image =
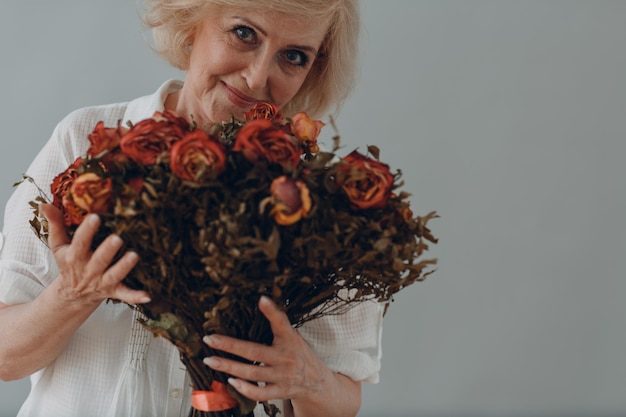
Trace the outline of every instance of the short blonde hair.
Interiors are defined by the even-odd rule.
[[[171,65],[182,70],[188,70],[190,54],[189,46],[195,34],[196,29],[207,15],[211,6],[229,6],[254,10],[265,9],[294,15],[294,17],[317,18],[329,22],[329,28],[316,59],[301,88],[293,99],[280,110],[288,117],[298,111],[306,111],[311,117],[320,117],[334,106],[333,112],[337,114],[343,102],[352,90],[356,78],[359,30],[360,26],[358,0],[168,0],[144,0],[146,7],[143,18],[145,24],[151,28],[156,49]]]

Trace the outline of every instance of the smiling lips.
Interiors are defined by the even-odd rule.
[[[262,101],[248,96],[244,94],[240,91],[233,87],[225,83],[222,84],[225,88],[228,99],[234,104],[239,107],[246,110],[250,109],[255,103]]]

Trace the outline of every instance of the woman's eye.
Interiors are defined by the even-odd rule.
[[[233,31],[238,38],[243,41],[249,43],[256,43],[256,32],[252,29],[246,26],[238,26],[233,29]]]
[[[302,67],[306,66],[307,62],[308,62],[308,58],[305,53],[295,50],[289,50],[284,53],[284,57],[286,61],[293,65],[298,66],[302,66]]]

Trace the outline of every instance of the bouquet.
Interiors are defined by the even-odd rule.
[[[261,294],[272,298],[296,327],[326,314],[339,314],[362,300],[389,301],[395,293],[430,274],[436,259],[420,259],[430,243],[436,242],[426,223],[437,215],[433,212],[423,217],[412,215],[408,193],[399,191],[401,172],[392,173],[387,165],[379,161],[379,149],[371,145],[366,156],[356,150],[339,158],[339,137],[335,135],[332,152],[320,151],[317,141],[323,123],[302,112],[286,119],[273,104],[259,103],[245,115],[245,120],[216,123],[206,132],[170,111],[156,112],[153,117],[134,124],[106,127],[100,121],[89,136],[89,150],[55,178],[51,185],[52,203],[62,210],[70,236],[88,213],[99,213],[103,222],[93,245],[99,244],[110,233],[120,234],[127,248],[138,252],[141,261],[124,281],[131,288],[148,290],[153,302],[132,307],[142,311],[146,328],[177,346],[194,385],[192,416],[250,416],[256,404],[227,386],[227,376],[202,364],[203,357],[227,354],[213,351],[200,340],[206,334],[217,333],[271,345],[273,336],[268,322],[256,307]],[[45,241],[48,229],[35,200],[32,226],[39,237]],[[278,410],[265,402],[265,413],[274,417]]]

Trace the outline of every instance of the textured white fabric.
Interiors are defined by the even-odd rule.
[[[64,352],[49,366],[31,376],[31,392],[19,413],[19,417],[81,416],[102,417],[152,417],[187,416],[190,406],[190,382],[175,347],[163,339],[155,338],[137,323],[136,313],[124,304],[103,303],[78,330]],[[33,185],[26,183],[18,186],[6,206],[4,228],[0,241],[0,301],[8,305],[31,301],[56,278],[58,270],[49,249],[36,238],[28,223],[32,215],[27,203],[36,197],[37,191]],[[364,303],[340,316],[325,317],[305,324],[298,331],[331,369],[360,381],[377,382],[381,356],[382,308],[376,303]],[[181,81],[171,80],[162,85],[155,94],[124,103],[80,109],[72,113],[59,123],[51,138],[33,162],[27,172],[43,188],[78,157],[85,153],[89,145],[87,137],[99,120],[107,126],[115,126],[118,120],[136,122],[151,116],[156,111],[162,110],[166,96],[182,86]],[[259,406],[254,415],[265,416]]]

